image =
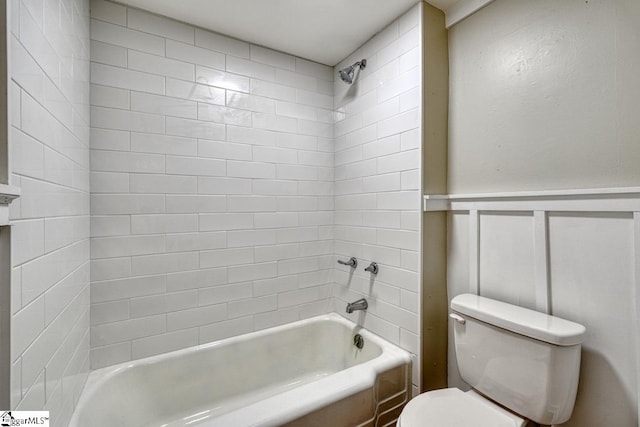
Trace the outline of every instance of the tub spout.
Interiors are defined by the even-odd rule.
[[[368,308],[368,304],[366,300],[366,299],[363,298],[351,303],[347,304],[346,308],[346,312],[350,314],[357,310],[365,310]]]

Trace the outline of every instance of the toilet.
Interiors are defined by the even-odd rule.
[[[456,358],[462,379],[472,387],[468,392],[453,388],[430,391],[413,398],[404,408],[397,423],[397,427],[472,427],[523,427],[537,423],[545,425],[561,424],[571,418],[578,385],[582,342],[586,331],[584,326],[564,319],[472,294],[464,294],[454,297],[451,303]]]

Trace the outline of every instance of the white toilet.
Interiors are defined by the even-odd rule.
[[[530,421],[546,425],[559,424],[568,420],[572,414],[578,384],[582,342],[586,328],[579,324],[531,310],[471,294],[455,296],[451,303],[456,357],[461,376],[473,389],[467,392],[454,388],[436,390],[421,394],[410,401],[403,410],[398,421],[397,427],[468,427],[525,427]]]

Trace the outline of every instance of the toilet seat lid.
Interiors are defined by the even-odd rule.
[[[513,414],[474,392],[463,392],[456,388],[448,388],[424,393],[410,401],[403,410],[399,419],[399,426],[406,427],[438,426],[455,427],[520,427],[525,425],[525,420]]]

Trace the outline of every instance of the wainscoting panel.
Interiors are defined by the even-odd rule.
[[[464,292],[471,292],[551,314],[581,323],[588,329],[583,347],[581,377],[573,418],[562,426],[637,426],[640,353],[639,295],[640,257],[640,192],[634,188],[625,189],[467,196],[448,196],[425,200],[425,210],[449,210],[447,276],[449,299]],[[449,386],[468,387],[459,377],[451,338],[449,348]]]

